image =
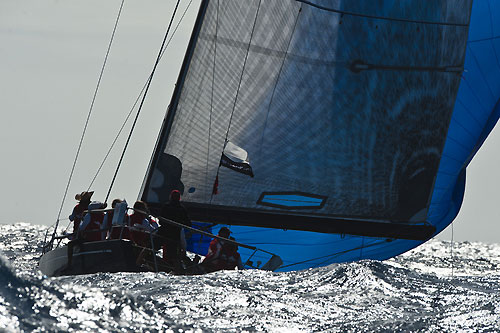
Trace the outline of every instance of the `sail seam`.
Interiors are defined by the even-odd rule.
[[[463,129],[464,132],[468,134],[471,138],[472,139],[474,139],[475,138],[474,133],[473,133],[468,129],[467,129],[465,125],[464,125],[459,121],[455,119],[452,118],[452,122],[456,123],[457,125],[458,126]]]
[[[491,10],[491,6],[489,1],[488,4],[489,11],[490,25],[491,33],[492,37],[494,35],[493,26],[493,20]],[[497,63],[497,64],[500,69],[500,61],[494,44],[492,39],[490,39],[490,41]]]
[[[470,110],[464,103],[461,99],[457,97],[456,101],[463,107],[475,122],[476,122],[480,129],[483,126],[481,121],[476,117],[475,113]],[[465,78],[462,79],[465,81]]]
[[[485,84],[492,98],[492,100],[495,100],[495,96],[489,83],[477,58],[473,51],[473,50],[469,45],[468,47],[470,51],[470,54],[475,62],[481,76],[481,77]]]
[[[241,49],[248,49],[255,53],[281,58],[285,57],[289,60],[306,64],[310,64],[320,66],[344,66],[355,72],[366,70],[388,70],[411,71],[431,71],[457,73],[463,73],[463,63],[457,65],[453,64],[441,66],[433,66],[427,65],[415,66],[407,65],[385,64],[377,64],[367,63],[361,60],[347,61],[332,61],[316,59],[294,54],[287,51],[281,51],[256,45],[250,45],[250,48],[246,43],[228,38],[217,36],[217,43]],[[216,37],[206,34],[200,34],[199,38],[209,42]]]
[[[476,93],[476,92],[470,84],[468,80],[464,77],[463,76],[463,80],[470,91],[475,98],[477,102],[478,105],[480,106],[484,113],[488,113],[487,109],[483,104],[481,100],[477,94]]]

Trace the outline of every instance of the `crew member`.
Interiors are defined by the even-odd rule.
[[[84,192],[75,195],[75,199],[79,202],[74,208],[71,215],[69,216],[69,220],[73,222],[73,235],[69,239],[76,239],[78,229],[83,218],[84,213],[88,208],[92,196],[94,192],[93,191],[89,192],[84,191]]]
[[[220,270],[226,269],[226,260],[223,247],[226,245],[224,240],[220,240],[215,237],[211,242],[206,256],[202,263],[202,265],[207,272],[212,272]],[[230,230],[226,227],[221,227],[218,233],[218,236],[229,239],[230,234]]]
[[[75,244],[80,244],[85,241],[97,241],[102,240],[102,234],[101,225],[105,215],[101,212],[88,212],[83,218],[82,224],[79,223],[74,232],[73,237],[67,245],[67,266],[61,271],[69,274],[72,267],[73,251]],[[85,203],[86,197],[90,198],[94,192],[83,192],[80,199],[80,203],[84,202],[87,206],[86,210],[104,209],[107,205],[100,202]],[[90,195],[86,194],[84,198],[83,194],[85,193],[90,193]],[[72,213],[75,213],[76,206]],[[85,212],[82,210],[81,215]],[[74,215],[77,219],[77,215],[71,214]]]
[[[126,214],[128,207],[127,202],[124,200],[119,203],[115,204],[118,206],[118,211],[117,224],[113,226],[113,222],[111,218],[111,231],[108,239],[124,239],[131,240],[131,237],[129,229],[129,218]],[[123,217],[120,216],[123,214]],[[114,218],[114,212],[113,215]]]
[[[102,236],[103,232],[102,227],[103,226],[104,214],[103,212],[93,212],[93,210],[106,209],[106,204],[98,201],[94,201],[89,204],[88,209],[88,213],[84,216],[83,221],[79,228],[78,233],[84,241],[100,241],[104,239]]]
[[[134,209],[133,213],[129,217],[129,225],[135,229],[141,229],[139,230],[132,230],[131,235],[132,240],[139,245],[149,247],[150,244],[149,233],[155,231],[155,224],[152,223],[149,217],[149,210],[146,203],[142,201],[136,201],[133,207]]]
[[[186,244],[183,231],[181,227],[160,220],[160,227],[158,231],[163,247],[164,259],[173,263],[176,268],[180,268],[180,258],[185,256]],[[161,212],[161,217],[177,222],[186,226],[191,226],[191,222],[189,218],[186,210],[180,202],[181,196],[179,190],[173,190],[170,194],[169,202],[163,205]]]
[[[120,199],[114,199],[112,202],[111,207],[114,209],[111,211],[106,212],[104,218],[102,226],[103,232],[102,238],[104,239],[108,237],[107,236],[111,234],[112,223],[114,214],[114,210],[116,206],[118,204],[122,202],[122,200]]]
[[[235,243],[229,243],[229,242],[223,246],[222,253],[222,259],[225,259],[225,268],[223,269],[230,270],[234,270],[237,266],[240,271],[244,268],[241,258],[240,254],[238,252],[238,245]],[[235,240],[234,236],[229,238],[234,241]]]

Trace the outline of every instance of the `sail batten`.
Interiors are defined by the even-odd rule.
[[[468,22],[438,21],[432,21],[419,19],[415,19],[400,17],[391,17],[380,15],[371,15],[367,12],[365,13],[343,10],[320,4],[322,1],[295,0],[296,1],[323,10],[343,15],[347,15],[365,18],[380,20],[385,20],[389,21],[410,23],[423,24],[450,26],[468,27],[469,23]]]

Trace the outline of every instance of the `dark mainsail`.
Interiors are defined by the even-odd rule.
[[[182,190],[184,203],[200,221],[378,237],[428,240],[436,229],[426,219],[464,64],[471,1],[442,0],[423,3],[384,1],[204,0],[201,6],[175,92],[140,196],[152,206],[165,202],[172,188]],[[298,192],[326,198],[321,207],[299,208],[264,205],[259,200],[263,193]],[[228,141],[245,150],[251,158],[252,177],[223,165],[224,147]],[[216,181],[218,186],[216,196],[213,189]]]

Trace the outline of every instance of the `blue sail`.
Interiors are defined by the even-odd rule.
[[[259,0],[247,1],[211,0],[202,2],[185,61],[141,192],[141,198],[153,207],[161,205],[172,189],[179,189],[193,219],[211,223],[208,230],[214,232],[227,224],[236,240],[280,255],[284,263],[280,270],[296,270],[361,259],[387,259],[417,246],[442,230],[457,216],[463,198],[466,167],[499,118],[500,80],[500,5],[493,1],[416,1],[329,1]],[[189,241],[189,248],[203,255],[209,240],[198,237]],[[269,255],[240,249],[243,259],[266,262]],[[228,145],[242,158],[227,164]]]

